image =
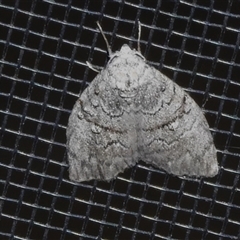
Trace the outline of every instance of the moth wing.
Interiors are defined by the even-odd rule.
[[[139,143],[141,151],[141,157],[144,161],[157,167],[162,168],[168,172],[176,175],[203,176],[211,177],[217,174],[218,170],[218,165],[216,151],[207,121],[200,108],[194,101],[185,91],[172,81],[158,71],[152,68],[154,79],[148,82],[149,88],[157,92],[157,89],[164,89],[164,91],[158,91],[159,95],[154,96],[157,101],[154,106],[145,107],[146,111],[142,112],[141,130]],[[146,93],[145,95],[151,95]],[[151,103],[150,99],[148,102]]]

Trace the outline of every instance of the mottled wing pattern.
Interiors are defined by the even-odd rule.
[[[216,151],[206,118],[199,107],[190,97],[187,93],[176,84],[158,71],[151,67],[152,76],[154,76],[154,80],[146,80],[149,89],[154,89],[156,99],[159,101],[156,102],[149,100],[149,105],[142,109],[142,116],[140,113],[138,119],[142,119],[140,124],[141,128],[139,139],[139,148],[141,151],[141,159],[150,164],[162,168],[168,172],[176,175],[203,176],[210,177],[216,175],[218,171],[218,167],[216,155]]]
[[[218,171],[216,152],[207,122],[201,110],[193,100],[177,85],[158,71],[146,64],[143,57],[137,52],[130,49],[127,45],[123,45],[120,51],[112,55],[106,68],[100,72],[90,85],[82,94],[80,98],[76,103],[70,117],[67,132],[67,139],[70,179],[76,181],[82,181],[94,179],[108,180],[116,177],[118,173],[122,172],[127,168],[135,165],[137,161],[142,160],[175,175],[206,176],[215,176]]]
[[[136,129],[134,125],[134,117],[113,105],[116,103],[110,101],[106,102],[109,96],[113,97],[114,92],[107,88],[108,85],[105,80],[100,77],[103,75],[98,75],[94,81],[82,94],[80,98],[76,103],[71,114],[67,131],[68,160],[70,165],[69,172],[70,179],[76,181],[82,181],[94,179],[101,179],[108,180],[116,177],[118,173],[122,172],[126,169],[136,164],[137,160],[137,146]]]

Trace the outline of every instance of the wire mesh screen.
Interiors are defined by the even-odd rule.
[[[239,183],[240,131],[240,83],[239,79],[240,65],[239,45],[240,41],[240,1],[186,1],[168,0],[150,1],[145,0],[113,1],[49,1],[14,1],[2,0],[0,6],[0,135],[0,239],[192,239],[240,239],[240,187]],[[81,93],[97,74],[87,67],[86,60],[95,66],[104,67],[108,59],[105,43],[96,25],[96,21],[100,22],[113,51],[119,50],[125,42],[132,48],[137,48],[138,20],[142,23],[141,50],[148,63],[166,75],[186,90],[203,110],[207,119],[218,151],[217,155],[220,168],[219,174],[213,178],[200,178],[176,177],[142,162],[129,169],[110,182],[94,181],[75,183],[69,180],[66,150],[66,130],[68,119],[74,104]]]

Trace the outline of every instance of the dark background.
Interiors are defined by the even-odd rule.
[[[80,1],[0,0],[0,170],[0,239],[7,239],[117,239],[240,239],[240,185],[239,181],[240,165],[240,109],[240,56],[239,52],[240,34],[240,1],[179,1],[175,0],[143,1],[98,1],[90,0]],[[138,18],[142,24],[141,50],[148,63],[158,69],[186,90],[202,109],[206,116],[217,148],[217,153],[220,170],[215,178],[178,178],[141,162],[109,182],[95,181],[85,182],[77,184],[69,180],[66,150],[66,130],[68,119],[74,104],[80,94],[97,74],[87,67],[86,60],[96,66],[104,67],[108,59],[105,44],[95,22],[99,21],[114,51],[119,50],[124,43],[128,44],[133,48],[137,48]]]

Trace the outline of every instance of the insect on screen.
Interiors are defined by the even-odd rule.
[[[126,1],[62,1],[58,0],[44,1],[10,1],[2,0],[0,6],[0,161],[0,239],[176,239],[240,239],[240,187],[239,183],[240,135],[240,83],[239,79],[240,61],[239,47],[240,39],[240,1],[181,1],[177,0],[141,1],[132,0]],[[141,53],[146,60],[146,64],[155,68],[181,87],[190,95],[201,109],[207,120],[216,147],[219,172],[215,177],[203,177],[175,176],[149,164],[143,159],[109,181],[92,180],[77,183],[69,179],[69,165],[66,146],[66,131],[69,117],[76,101],[97,75],[86,63],[88,61],[94,69],[104,69],[109,59],[106,45],[95,23],[99,21],[114,53],[126,43],[132,49],[137,49],[138,41],[138,21],[141,22]],[[201,142],[199,130],[199,140],[195,145]]]

